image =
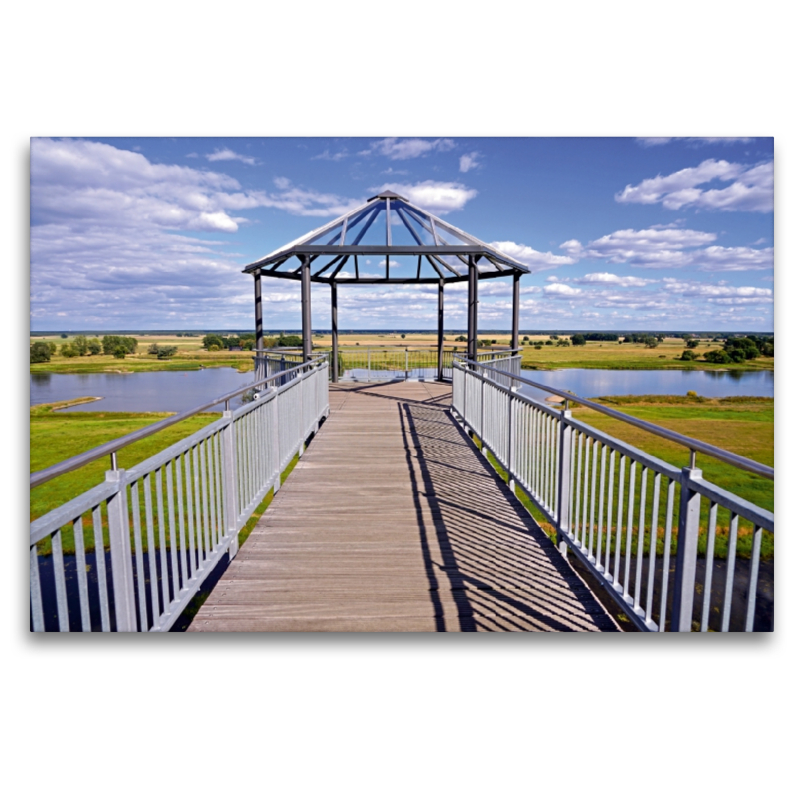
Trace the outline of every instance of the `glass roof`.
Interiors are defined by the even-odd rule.
[[[393,282],[410,283],[467,280],[470,259],[475,261],[481,278],[500,277],[530,272],[525,266],[498,250],[415,205],[394,192],[385,191],[368,200],[365,204],[248,265],[244,271],[250,273],[260,270],[262,275],[300,279],[303,262],[309,260],[312,280],[317,282],[358,283]]]

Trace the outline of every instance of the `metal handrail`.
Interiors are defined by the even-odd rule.
[[[573,394],[527,379],[515,374],[489,366],[484,362],[477,362],[464,358],[458,358],[459,362],[473,365],[483,370],[489,370],[542,390],[550,392],[569,401],[573,401],[609,416],[686,447],[691,451],[702,453],[744,470],[774,481],[774,468],[695,439],[644,421]],[[500,388],[504,388],[490,379],[485,378]]]
[[[228,401],[236,396],[289,374],[309,365],[316,366],[322,359],[316,356],[311,361],[296,365],[288,369],[226,394],[192,409],[174,415],[141,429],[84,452],[45,469],[30,474],[30,489],[34,488],[62,475],[66,474],[123,448],[193,416],[207,409]]]

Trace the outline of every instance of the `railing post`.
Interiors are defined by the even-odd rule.
[[[228,408],[223,413],[223,418],[229,422],[223,431],[223,474],[225,498],[226,520],[227,533],[233,535],[228,551],[231,560],[237,555],[239,547],[238,538],[238,516],[236,492],[237,483],[234,438],[233,412]]]
[[[515,425],[516,419],[516,406],[514,402],[514,395],[517,391],[517,387],[512,387],[509,394],[508,424],[507,469],[507,484],[513,493],[515,490],[515,481],[512,475],[514,469],[516,453]]]
[[[135,632],[137,627],[133,573],[126,490],[124,483],[125,470],[108,470],[105,476],[107,482],[117,483],[117,492],[107,500],[107,506],[113,589],[117,632]],[[97,554],[97,558],[105,558],[101,535],[101,545]]]
[[[702,479],[702,470],[685,466],[682,471],[676,559],[671,622],[671,630],[682,632],[691,631],[693,607],[695,594],[695,579],[700,513],[702,495],[692,490],[687,483],[692,480]]]
[[[572,459],[571,446],[572,442],[571,429],[568,422],[572,415],[571,410],[564,408],[561,412],[559,423],[559,469],[557,477],[557,512],[556,516],[559,547],[562,555],[566,556],[567,550],[566,536],[569,532],[569,504],[572,469]]]
[[[405,351],[405,381],[408,381],[408,348],[406,348]]]
[[[274,462],[276,469],[276,474],[273,486],[273,497],[281,489],[281,475],[282,471],[280,438],[281,434],[280,427],[280,418],[278,405],[280,397],[277,393],[277,389],[273,389],[275,395],[271,402],[272,423],[273,435],[271,436]]]
[[[480,428],[481,452],[485,455],[487,454],[487,450],[484,439],[485,427],[485,386],[486,384],[482,368],[480,372],[481,389],[480,394],[481,399]]]

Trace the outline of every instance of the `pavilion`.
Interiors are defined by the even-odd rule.
[[[303,358],[308,361],[312,356],[311,282],[324,283],[331,286],[332,380],[338,382],[338,286],[348,285],[383,284],[438,284],[438,372],[442,374],[444,318],[444,289],[446,284],[468,281],[468,319],[467,358],[477,360],[478,280],[507,277],[513,277],[512,350],[519,347],[519,279],[529,269],[498,250],[415,205],[394,192],[383,191],[352,211],[248,265],[244,270],[255,278],[256,349],[263,350],[263,329],[261,276],[301,280]]]

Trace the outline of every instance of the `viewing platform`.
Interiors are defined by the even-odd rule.
[[[451,389],[448,384],[429,382],[395,382],[383,384],[330,387],[330,415],[194,619],[189,631],[614,631],[618,627],[529,514],[479,452],[450,413]]]

